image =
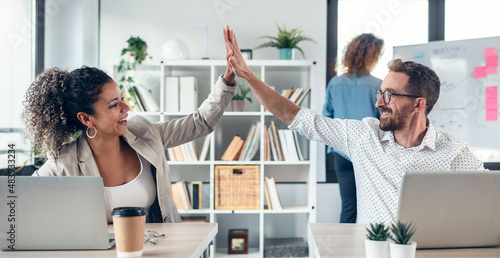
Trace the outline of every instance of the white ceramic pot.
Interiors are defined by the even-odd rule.
[[[417,242],[411,241],[410,240],[409,244],[398,244],[391,242],[390,245],[390,252],[391,258],[414,258],[416,253]]]
[[[365,239],[365,245],[366,257],[369,258],[389,258],[389,242],[388,240],[384,241],[377,241],[373,240]]]

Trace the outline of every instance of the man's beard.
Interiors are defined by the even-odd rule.
[[[391,131],[393,132],[397,130],[403,129],[410,116],[412,108],[412,106],[410,102],[409,104],[402,106],[402,107],[399,111],[395,111],[391,109],[384,107],[379,107],[381,115],[385,110],[389,112],[390,116],[386,118],[380,119],[380,123],[379,126],[381,130],[386,131]]]

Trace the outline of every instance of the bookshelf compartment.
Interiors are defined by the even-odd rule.
[[[249,249],[259,249],[259,216],[258,214],[217,214],[214,221],[219,223],[218,233],[216,239],[217,253],[223,254],[227,255],[228,239],[228,234],[230,229],[248,229],[248,245]]]
[[[218,128],[215,132],[215,160],[220,161],[224,155],[236,135],[240,137],[244,142],[242,148],[242,154],[246,153],[251,154],[252,152],[251,147],[253,148],[254,156],[249,160],[254,161],[259,160],[260,154],[260,137],[255,138],[252,144],[252,139],[249,140],[248,136],[252,126],[253,122],[260,122],[260,117],[256,116],[243,117],[229,116],[224,116],[219,123]],[[250,144],[247,149],[246,144]],[[239,154],[236,160],[239,160]],[[261,129],[259,124],[258,130]],[[261,130],[256,133],[261,133]]]
[[[260,210],[260,166],[216,166],[214,180],[215,187],[214,196],[215,197],[214,206],[216,210]]]

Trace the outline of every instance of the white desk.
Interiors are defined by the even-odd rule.
[[[144,244],[143,256],[152,257],[158,257],[181,258],[189,257],[196,258],[200,257],[210,244],[215,237],[218,231],[218,223],[153,223],[151,224],[146,224],[146,230],[154,230],[160,233],[164,233],[166,237],[160,240],[159,245]],[[104,257],[116,257],[116,247],[109,250],[61,251],[0,251],[0,257],[4,258],[13,257]],[[107,231],[113,232],[113,228],[110,224]]]
[[[366,225],[362,224],[319,223],[310,223],[308,232],[312,245],[310,249],[311,254],[314,253],[315,257],[355,257],[366,258],[364,241],[366,233]],[[459,248],[457,249],[433,249],[417,250],[416,257],[477,257],[500,257],[500,248]]]

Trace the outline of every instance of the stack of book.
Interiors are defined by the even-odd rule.
[[[171,191],[173,200],[175,205],[178,210],[182,210],[201,209],[202,207],[202,182],[200,181],[187,182],[183,180],[171,184]]]
[[[285,89],[281,91],[281,94],[288,99],[293,102],[297,105],[300,105],[302,101],[303,101],[310,91],[310,87],[305,88],[295,87],[291,89]]]
[[[177,146],[167,149],[167,153],[170,161],[203,161],[206,159],[210,142],[210,137],[206,135],[203,145],[202,149],[199,156],[197,156],[196,151],[196,146],[194,141],[190,142]]]
[[[301,149],[299,145],[298,136],[297,132],[287,129],[278,129],[275,125],[274,121],[271,121],[270,125],[265,127],[265,135],[264,139],[265,143],[264,158],[265,161],[272,161],[270,160],[279,161],[303,161],[304,159]]]
[[[283,210],[282,206],[277,189],[276,184],[274,177],[265,176],[265,182],[264,180],[265,186],[264,184],[265,190],[265,194],[267,205],[267,209],[274,210]]]
[[[153,96],[150,90],[142,86],[138,85],[130,85],[124,82],[122,91],[127,104],[131,107],[131,111],[138,112],[156,112],[160,111],[159,105]]]
[[[255,155],[259,147],[260,131],[260,121],[254,121],[248,132],[246,140],[242,139],[240,135],[234,135],[233,139],[226,149],[220,160],[227,161],[231,161],[235,160],[244,161],[248,161],[252,159]]]

